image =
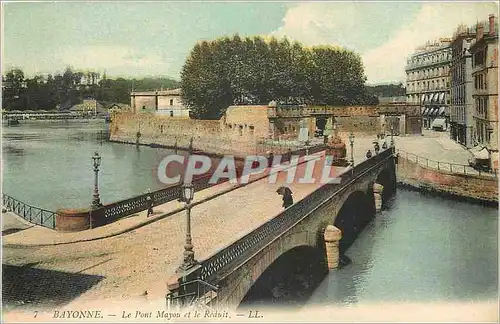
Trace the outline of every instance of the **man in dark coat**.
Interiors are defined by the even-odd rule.
[[[288,187],[282,186],[279,189],[278,187],[277,193],[283,196],[283,205],[282,205],[285,209],[292,205],[293,205],[293,201],[292,192]]]
[[[147,217],[149,217],[153,215],[154,214],[153,209],[154,202],[151,195],[150,190],[148,190],[148,194],[146,198],[148,207],[147,213]]]

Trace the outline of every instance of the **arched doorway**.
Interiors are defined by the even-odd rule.
[[[325,117],[316,117],[316,129],[315,136],[319,136],[320,137],[324,135],[324,131],[326,127],[327,122],[327,118]]]

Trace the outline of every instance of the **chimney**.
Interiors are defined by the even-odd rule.
[[[495,35],[495,16],[492,14],[490,14],[489,17],[489,35]]]

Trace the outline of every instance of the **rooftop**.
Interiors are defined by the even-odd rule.
[[[181,95],[181,88],[176,88],[178,89],[157,90],[151,91],[134,91],[130,94],[133,95],[146,95],[144,96],[160,95],[164,96],[169,95]]]

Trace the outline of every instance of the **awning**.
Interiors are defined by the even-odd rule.
[[[424,103],[425,103],[425,99],[426,95],[424,94],[422,94],[421,98],[421,102]]]
[[[426,107],[423,112],[422,114],[424,115],[428,115],[427,114],[429,110],[429,109],[430,108]]]
[[[489,153],[486,147],[483,147],[477,146],[473,148],[470,151],[473,155],[475,159],[482,160],[487,160],[490,158]]]
[[[444,92],[440,94],[439,98],[439,102],[442,104],[446,103],[444,101],[445,94]]]
[[[438,99],[438,95],[439,94],[435,93],[431,95],[432,101],[433,102],[437,101]]]
[[[445,111],[445,107],[440,107],[439,110],[439,115],[444,115]]]
[[[437,115],[437,114],[439,110],[439,108],[433,108],[432,115]]]

